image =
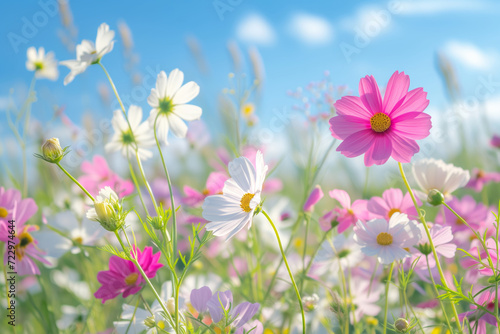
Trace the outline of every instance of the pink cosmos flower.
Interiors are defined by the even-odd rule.
[[[117,256],[112,256],[109,261],[109,270],[105,271],[100,271],[97,276],[97,280],[103,285],[93,295],[98,299],[102,299],[102,304],[107,300],[116,298],[120,293],[124,299],[130,295],[138,293],[142,288],[145,282],[140,272],[132,261],[123,259]],[[161,255],[160,251],[154,255],[152,247],[145,247],[143,253],[135,246],[131,252],[132,256],[137,259],[141,267],[149,278],[155,277],[157,270],[164,265],[158,262]]]
[[[8,266],[8,261],[13,259],[9,257],[9,250],[8,245],[14,243],[15,261],[15,270],[18,275],[39,275],[40,271],[35,261],[36,260],[48,265],[50,263],[43,258],[44,253],[37,246],[38,242],[30,233],[39,230],[38,226],[25,224],[27,220],[31,218],[38,208],[36,204],[31,198],[21,200],[16,200],[11,209],[9,206],[9,220],[14,220],[14,239],[10,233],[11,227],[7,220],[0,220],[0,241],[5,241],[4,264]],[[21,198],[20,193],[18,197],[16,191],[10,193],[17,199]]]
[[[486,172],[482,170],[475,168],[472,172],[472,176],[466,186],[467,188],[471,188],[477,192],[480,192],[487,183],[492,182],[500,182],[500,173],[494,172]]]
[[[104,157],[96,154],[93,158],[92,162],[86,161],[82,163],[81,169],[84,174],[77,179],[92,195],[96,196],[100,190],[107,186],[114,190],[118,195],[121,198],[132,193],[134,189],[133,183],[129,180],[123,180],[115,173],[110,169]]]
[[[320,186],[318,184],[312,191],[304,205],[303,210],[306,212],[311,212],[314,210],[314,206],[324,196],[323,192]]]
[[[16,189],[5,189],[4,187],[0,187],[0,220],[5,220],[7,221],[12,219],[12,214],[16,203],[23,202],[23,203],[18,210],[22,208],[31,211],[24,213],[31,217],[38,209],[33,199],[29,198],[25,199],[22,199],[20,191]],[[18,211],[18,215],[22,215],[19,211]]]
[[[354,201],[351,206],[351,200],[349,195],[345,190],[335,189],[329,192],[330,197],[336,199],[340,204],[343,207],[334,209],[338,214],[337,219],[338,223],[338,232],[341,233],[351,226],[355,225],[358,220],[366,221],[366,220],[370,219],[370,215],[367,209],[367,200],[358,200]]]
[[[206,182],[206,186],[204,190],[200,192],[188,186],[184,186],[184,192],[186,196],[183,199],[183,203],[188,206],[194,207],[199,206],[203,202],[206,197],[211,195],[222,194],[224,183],[229,177],[223,173],[217,172],[212,172],[209,176]]]
[[[476,274],[487,276],[493,276],[494,272],[490,267],[482,265],[484,264],[488,264],[488,255],[479,241],[475,239],[471,244],[471,247],[468,252],[472,255],[476,257],[479,255],[481,260],[481,263],[475,259],[467,256],[461,261],[462,267],[474,269],[468,271],[472,271]],[[493,263],[496,264],[497,260],[496,246],[494,239],[490,238],[486,241],[486,247],[491,258]]]
[[[413,204],[410,193],[407,192],[404,196],[400,189],[391,188],[386,190],[382,195],[382,197],[373,197],[368,201],[367,208],[376,218],[382,218],[389,220],[392,215],[396,212],[402,213],[406,213],[410,219],[416,219],[418,215]],[[418,204],[420,205],[418,198],[417,200]]]
[[[380,94],[378,86],[373,76],[367,76],[361,79],[359,85],[360,97],[352,96],[344,96],[334,104],[338,115],[330,119],[330,128],[332,136],[343,141],[336,150],[348,157],[356,157],[365,153],[364,160],[366,166],[383,164],[392,156],[397,162],[409,163],[413,155],[419,151],[419,147],[415,140],[423,139],[429,135],[429,131],[432,126],[430,116],[423,112],[430,102],[426,99],[427,94],[421,87],[408,92],[410,81],[409,77],[402,72],[396,71],[389,80],[383,100]]]
[[[496,148],[500,148],[500,136],[498,135],[493,135],[490,142],[490,145]]]
[[[454,258],[457,247],[457,244],[452,243],[453,237],[452,229],[450,226],[432,225],[430,229],[430,235],[436,250],[437,254],[441,255],[447,258]],[[422,236],[416,248],[425,250],[423,253],[428,253],[430,249],[430,243],[426,233],[423,225],[419,223],[418,227]],[[429,260],[432,268],[432,261],[434,261],[434,257],[429,255]],[[424,248],[428,246],[428,250]],[[430,223],[428,221],[428,226]]]
[[[459,314],[459,319],[461,322],[467,317],[469,321],[471,326],[476,334],[487,334],[487,324],[497,327],[497,322],[495,316],[478,309],[476,305],[470,305],[471,311]],[[495,302],[498,303],[496,299],[496,291],[490,289],[481,293],[477,302],[477,304],[484,306],[487,310],[494,313],[495,309]]]
[[[466,195],[461,200],[455,197],[450,201],[447,204],[461,216],[469,225],[473,230],[480,230],[487,220],[489,216],[490,209],[481,203],[476,203],[472,196]],[[454,233],[456,232],[469,230],[467,226],[449,210],[445,207],[444,212],[444,217],[440,213],[436,218],[436,222],[442,224],[448,225],[452,227]]]
[[[338,225],[338,220],[339,214],[335,209],[330,211],[329,211],[322,216],[320,217],[318,221],[321,229],[322,230],[326,232],[335,227]]]

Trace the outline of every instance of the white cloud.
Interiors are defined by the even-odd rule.
[[[420,1],[411,0],[411,1],[403,1],[397,9],[397,14],[410,15],[429,15],[450,12],[475,11],[485,10],[490,7],[488,3],[483,1],[477,0],[418,0]]]
[[[351,32],[355,31],[364,33],[372,37],[378,35],[389,28],[392,24],[394,13],[387,8],[370,5],[366,5],[359,8],[354,15],[344,17],[340,20],[339,25],[341,29],[347,32]]]
[[[484,70],[488,69],[492,67],[494,63],[496,58],[494,53],[490,51],[486,51],[482,50],[473,44],[467,42],[457,41],[452,40],[446,43],[443,49],[446,54],[456,61],[461,63],[461,64],[473,69]]]
[[[239,39],[246,42],[264,45],[269,45],[273,44],[276,38],[274,30],[272,26],[268,22],[265,18],[258,14],[251,14],[244,18],[239,24],[237,28],[236,34]]]
[[[289,31],[297,38],[301,41],[307,44],[316,45],[326,44],[332,40],[333,34],[333,29],[330,23],[326,20],[320,17],[304,13],[300,13],[293,15],[289,23]]]

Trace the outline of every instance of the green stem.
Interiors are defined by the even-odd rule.
[[[157,215],[159,215],[159,211],[154,195],[150,186],[146,178],[144,170],[139,156],[138,151],[136,151],[135,156],[136,154],[136,159],[138,164],[139,170],[141,174],[143,181],[147,189],[154,206]]]
[[[157,121],[159,114],[158,114],[155,119],[153,130],[154,130],[154,136],[158,149],[161,159],[165,174],[167,179],[171,201],[172,217],[173,222],[172,227],[173,252],[174,262],[177,258],[177,230],[176,213],[174,197],[172,189],[171,181],[168,170],[165,163],[164,157],[162,153],[161,147],[157,137],[156,126]]]
[[[286,257],[282,245],[277,228],[276,227],[269,216],[266,212],[267,211],[262,210],[262,212],[269,222],[275,233],[283,260],[285,264],[297,297],[301,311],[302,321],[303,334],[307,333],[306,332],[306,326],[305,315],[302,300],[298,289],[293,276]]]
[[[56,163],[56,164],[71,180],[80,187],[85,194],[94,202],[95,202],[95,200],[93,196],[77,181],[74,177],[61,166],[59,162]]]
[[[430,231],[425,220],[425,218],[420,211],[414,194],[406,178],[402,164],[398,161],[399,168],[402,178],[409,193],[412,199],[415,208],[419,214],[419,218],[423,225],[432,250],[433,255],[435,259],[436,265],[440,275],[441,281],[444,287],[449,288],[445,277],[435,248],[434,243],[431,237]],[[464,333],[460,323],[458,313],[454,303],[451,303],[452,310],[454,314],[456,324],[460,332],[460,333]]]
[[[426,255],[427,267],[429,274],[430,279],[432,283],[432,286],[436,295],[436,297],[438,300],[444,316],[448,327],[451,333],[452,330],[452,327],[449,320],[443,301],[439,298],[439,293],[436,287],[436,286],[431,270],[429,263],[428,255]]]
[[[386,334],[387,330],[387,324],[388,308],[388,304],[389,296],[388,298],[389,289],[391,281],[392,274],[394,267],[394,262],[392,262],[391,265],[388,276],[385,289],[385,293],[386,299],[385,299],[384,318],[383,333]]]
[[[140,190],[139,184],[137,180],[137,178],[134,171],[129,158],[128,159],[128,163],[132,179],[136,188],[140,199],[143,207],[145,211],[147,216],[150,216],[146,205],[145,204],[142,194]]]
[[[26,115],[23,132],[23,142],[21,146],[22,147],[23,161],[23,197],[27,197],[28,187],[27,164],[26,149],[26,137],[28,130],[30,120],[32,100],[31,102],[31,95],[33,94],[36,81],[36,76],[34,75],[30,85],[30,88],[28,94],[28,98],[29,102],[26,107]]]

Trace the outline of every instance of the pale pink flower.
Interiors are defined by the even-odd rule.
[[[478,192],[482,191],[483,188],[487,183],[492,182],[500,182],[500,173],[494,172],[486,172],[480,169],[475,168],[472,172],[472,175],[469,181],[465,187],[470,188]]]
[[[396,212],[403,213],[407,214],[411,219],[416,219],[418,216],[409,192],[404,195],[400,189],[391,188],[384,191],[381,197],[373,197],[368,201],[367,208],[376,218],[382,218],[389,220],[392,215]],[[417,200],[419,205],[420,205],[419,201]]]
[[[92,160],[92,162],[88,161],[84,161],[82,164],[81,169],[84,174],[77,179],[92,195],[97,196],[100,190],[108,186],[117,193],[120,198],[131,194],[134,189],[133,183],[129,180],[125,180],[120,177],[110,169],[104,157],[99,155],[95,155]]]
[[[447,258],[454,258],[457,247],[457,244],[452,243],[453,237],[452,228],[449,226],[445,226],[434,224],[430,229],[430,234],[437,253],[438,254]],[[430,251],[430,243],[426,233],[423,225],[419,223],[418,227],[422,236],[416,248],[421,250],[424,246],[422,253],[428,253],[425,247],[429,247]],[[428,259],[434,261],[433,255]]]
[[[354,239],[361,247],[362,252],[369,256],[377,256],[380,263],[385,264],[390,264],[394,261],[404,259],[412,254],[407,250],[418,243],[421,238],[421,233],[417,225],[416,221],[409,220],[406,214],[396,213],[391,216],[389,221],[382,219],[376,219],[363,223],[359,220],[354,229],[355,234]]]
[[[200,192],[188,186],[184,186],[184,192],[186,196],[183,199],[183,203],[188,206],[194,207],[198,206],[203,202],[206,197],[211,195],[222,194],[224,183],[229,177],[222,173],[216,172],[212,172],[207,179],[205,189]]]
[[[500,148],[500,136],[498,135],[493,135],[490,142],[490,145],[496,148]]]
[[[366,166],[383,164],[392,156],[397,162],[409,163],[414,154],[420,150],[416,141],[427,137],[432,126],[430,116],[423,112],[430,102],[426,99],[427,94],[421,87],[408,92],[410,81],[409,76],[397,71],[389,79],[383,101],[380,94],[378,86],[373,76],[367,76],[360,80],[359,89],[360,97],[352,96],[345,96],[336,102],[334,106],[338,115],[330,119],[330,128],[332,136],[343,141],[336,150],[348,157],[356,157],[365,153],[364,161]]]
[[[367,210],[367,200],[356,200],[351,204],[351,200],[349,195],[345,190],[335,189],[329,192],[330,197],[336,199],[340,204],[343,207],[334,209],[338,214],[337,219],[338,223],[338,232],[341,233],[351,226],[355,225],[358,220],[366,220],[371,218]]]
[[[468,256],[464,257],[461,263],[465,268],[469,268],[468,271],[472,271],[477,274],[485,276],[493,276],[494,272],[488,265],[488,255],[479,241],[475,239],[471,244],[471,247],[468,252],[470,254],[477,258],[479,254],[481,262],[477,261],[480,259],[474,259]],[[496,265],[497,259],[497,252],[496,248],[497,246],[493,238],[489,238],[486,242],[486,247],[494,265]],[[487,263],[487,266],[483,265]]]

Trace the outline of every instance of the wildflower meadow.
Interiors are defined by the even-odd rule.
[[[491,1],[401,0],[368,4],[325,2],[206,1],[202,4],[159,2],[80,2],[64,0],[41,0],[37,2],[4,3],[0,87],[0,243],[2,256],[0,333],[174,333],[178,334],[419,333],[500,333],[499,293],[500,177],[500,117],[498,29],[498,4]],[[464,28],[465,18],[478,25]]]

